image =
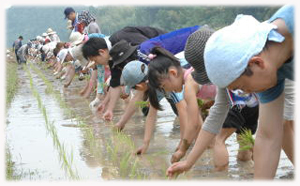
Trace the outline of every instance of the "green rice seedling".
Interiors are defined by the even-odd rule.
[[[142,109],[143,108],[149,106],[150,103],[147,101],[136,101],[135,104]]]
[[[252,135],[252,133],[250,129],[242,129],[242,133],[239,136],[238,142],[240,145],[239,151],[242,151],[249,150],[253,149],[255,140]]]
[[[121,177],[125,178],[127,176],[129,167],[130,167],[130,162],[129,162],[131,158],[131,152],[126,152],[128,153],[123,154],[121,158],[120,159],[120,173]]]
[[[204,104],[203,100],[199,98],[197,98],[197,103],[199,108],[202,108]]]
[[[153,156],[157,156],[170,154],[169,153],[169,151],[165,150],[160,150],[162,151],[158,151],[154,153],[153,152]]]
[[[5,150],[6,156],[6,179],[9,180],[20,180],[23,176],[23,174],[18,171],[15,166],[15,162],[12,161],[12,156],[9,148],[6,144]]]
[[[42,104],[41,99],[41,98],[38,93],[34,87],[32,77],[26,66],[25,69],[27,72],[30,79],[30,86],[32,90],[32,91],[37,99],[39,107],[39,108],[44,116],[45,121],[46,125],[46,129],[51,132],[49,132],[52,138],[54,146],[55,146],[58,151],[60,162],[61,160],[61,165],[62,167],[65,171],[69,175],[71,179],[79,179],[79,177],[77,173],[77,170],[74,171],[71,166],[69,162],[72,161],[73,161],[73,157],[68,158],[66,153],[64,144],[61,144],[58,138],[57,132],[53,122],[51,124],[49,121],[47,115],[46,107]],[[71,153],[71,156],[73,156],[73,153]]]

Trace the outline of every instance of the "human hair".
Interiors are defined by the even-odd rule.
[[[58,42],[56,45],[56,46],[53,51],[54,56],[56,57],[59,51],[63,48],[64,48],[65,44],[65,42]]]
[[[18,36],[20,37],[18,38],[23,40],[23,37],[22,36]]]
[[[251,70],[249,66],[247,66],[244,71],[241,75],[252,76],[253,75],[253,71]]]
[[[82,47],[82,51],[84,58],[88,59],[88,57],[95,56],[99,55],[98,49],[107,49],[107,45],[104,39],[103,38],[99,38],[93,37],[95,38],[90,38]]]
[[[165,49],[161,47],[154,47],[151,52],[153,55],[157,55],[150,61],[148,68],[148,78],[149,84],[148,82],[149,88],[149,99],[150,103],[155,109],[162,110],[162,106],[159,103],[156,92],[157,89],[163,92],[165,91],[159,87],[161,87],[160,81],[164,78],[168,76],[168,72],[170,67],[174,67],[178,69],[180,72],[181,68],[180,63],[178,59],[171,53]]]

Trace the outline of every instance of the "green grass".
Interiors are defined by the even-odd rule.
[[[6,107],[7,109],[10,105],[14,97],[17,90],[18,84],[18,77],[17,72],[18,64],[13,62],[7,62],[6,69]]]
[[[18,64],[13,62],[7,62],[6,65],[6,108],[9,108],[12,101],[17,91],[18,85],[18,76],[17,72]],[[12,160],[12,156],[8,147],[5,148],[6,158],[6,179],[9,180],[20,180],[24,175],[16,170],[15,164]]]
[[[20,180],[22,178],[22,174],[18,174],[16,170],[15,164],[12,160],[12,156],[8,147],[6,147],[6,180]]]

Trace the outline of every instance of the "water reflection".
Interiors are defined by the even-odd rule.
[[[120,174],[120,170],[111,160],[111,155],[107,147],[111,142],[114,135],[112,131],[113,123],[116,123],[123,113],[126,104],[122,101],[117,104],[117,108],[114,113],[114,118],[113,122],[104,122],[99,114],[94,116],[88,106],[90,101],[94,98],[85,99],[79,96],[80,88],[86,83],[76,80],[66,89],[59,80],[55,80],[47,70],[45,74],[59,92],[68,105],[77,116],[66,116],[54,97],[45,93],[46,86],[38,76],[34,73],[35,84],[49,112],[49,118],[54,121],[60,138],[68,147],[73,148],[73,164],[76,167],[81,179],[96,180],[102,180],[121,179]],[[25,170],[38,170],[39,175],[35,179],[52,180],[66,179],[59,163],[59,159],[53,147],[52,140],[47,134],[44,124],[44,120],[37,106],[36,100],[32,95],[29,89],[29,82],[23,71],[19,71],[21,82],[20,88],[12,104],[7,116],[8,127],[6,128],[7,140],[12,148],[11,152],[17,165],[23,163],[22,168]],[[154,134],[151,140],[150,145],[146,154],[138,157],[139,166],[136,169],[146,175],[148,179],[165,179],[165,171],[169,167],[171,156],[179,142],[180,131],[179,122],[166,100],[162,101],[165,111],[158,111],[157,121]],[[218,172],[214,171],[211,149],[207,149],[196,163],[192,170],[184,175],[180,175],[178,179],[210,179],[217,180],[221,179],[238,180],[243,180],[252,179],[253,175],[253,162],[240,162],[236,160],[238,145],[236,141],[236,136],[232,135],[226,142],[229,153],[229,167],[228,171]],[[136,148],[143,144],[145,118],[139,110],[127,124],[124,132],[133,142]],[[293,178],[293,167],[282,151],[282,154],[276,176],[277,179],[289,179]],[[82,127],[78,127],[78,118],[84,118],[86,126]]]

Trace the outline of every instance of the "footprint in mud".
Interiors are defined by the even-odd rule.
[[[20,108],[25,109],[31,107],[31,104],[29,104],[27,105],[23,106]]]

